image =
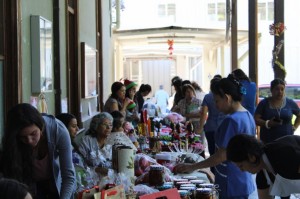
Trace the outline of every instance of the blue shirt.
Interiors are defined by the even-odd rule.
[[[214,167],[216,168],[215,177],[215,183],[219,184],[220,192],[220,198],[226,198],[242,196],[247,196],[251,194],[255,189],[254,183],[251,174],[247,172],[243,172],[236,166],[232,162],[226,161]],[[231,138],[235,135],[245,133],[251,135],[255,135],[256,128],[254,120],[252,115],[247,111],[239,111],[232,114],[226,116],[222,122],[219,126],[216,132],[215,137],[216,148],[227,148],[228,143]]]
[[[258,105],[255,114],[257,114],[261,115],[261,119],[266,120],[270,120],[275,117],[278,117],[283,120],[283,124],[269,129],[268,130],[265,126],[261,126],[260,131],[260,138],[263,142],[267,143],[272,141],[278,138],[282,137],[286,135],[292,135],[293,133],[292,122],[292,118],[293,114],[298,115],[300,111],[299,108],[296,103],[292,100],[288,98],[284,99],[282,107],[278,109],[271,107],[269,100],[271,99],[267,98],[261,101]]]
[[[210,132],[215,131],[224,118],[225,116],[224,114],[217,109],[215,103],[214,98],[212,93],[211,92],[207,94],[206,94],[204,98],[201,106],[207,106],[208,110],[208,117],[204,126],[204,131],[206,132]]]
[[[250,82],[246,80],[242,80],[241,82],[243,86],[246,90],[246,94],[243,96],[241,104],[242,104],[253,116],[255,111],[256,105],[256,94],[257,90],[255,82]]]

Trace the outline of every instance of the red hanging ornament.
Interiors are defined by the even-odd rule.
[[[174,40],[172,39],[168,39],[167,41],[169,48],[168,47],[169,53],[169,55],[172,56],[173,54],[174,47],[173,49]]]

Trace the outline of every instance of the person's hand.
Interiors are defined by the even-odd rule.
[[[282,119],[277,118],[273,117],[269,122],[268,126],[269,124],[269,127],[275,127],[283,124],[281,123],[283,122]]]
[[[193,164],[187,163],[179,163],[181,164],[177,164],[173,169],[173,173],[190,173],[194,171],[194,169]]]
[[[130,98],[126,97],[123,104],[125,108],[126,107],[127,107],[132,100]]]

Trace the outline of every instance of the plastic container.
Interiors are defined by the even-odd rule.
[[[167,163],[170,163],[171,159],[171,155],[167,153],[159,153],[155,155],[155,158],[159,164],[163,165]]]

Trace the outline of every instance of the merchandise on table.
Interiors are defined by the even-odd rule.
[[[195,199],[214,199],[215,197],[215,195],[213,189],[209,188],[200,188],[196,189]]]
[[[189,195],[190,195],[189,191],[185,190],[178,190],[178,191],[180,195],[181,199],[189,199],[190,198]]]
[[[149,185],[152,186],[162,186],[164,183],[164,168],[163,166],[155,165],[151,165],[150,167],[149,176],[152,176],[150,177],[149,178]]]

